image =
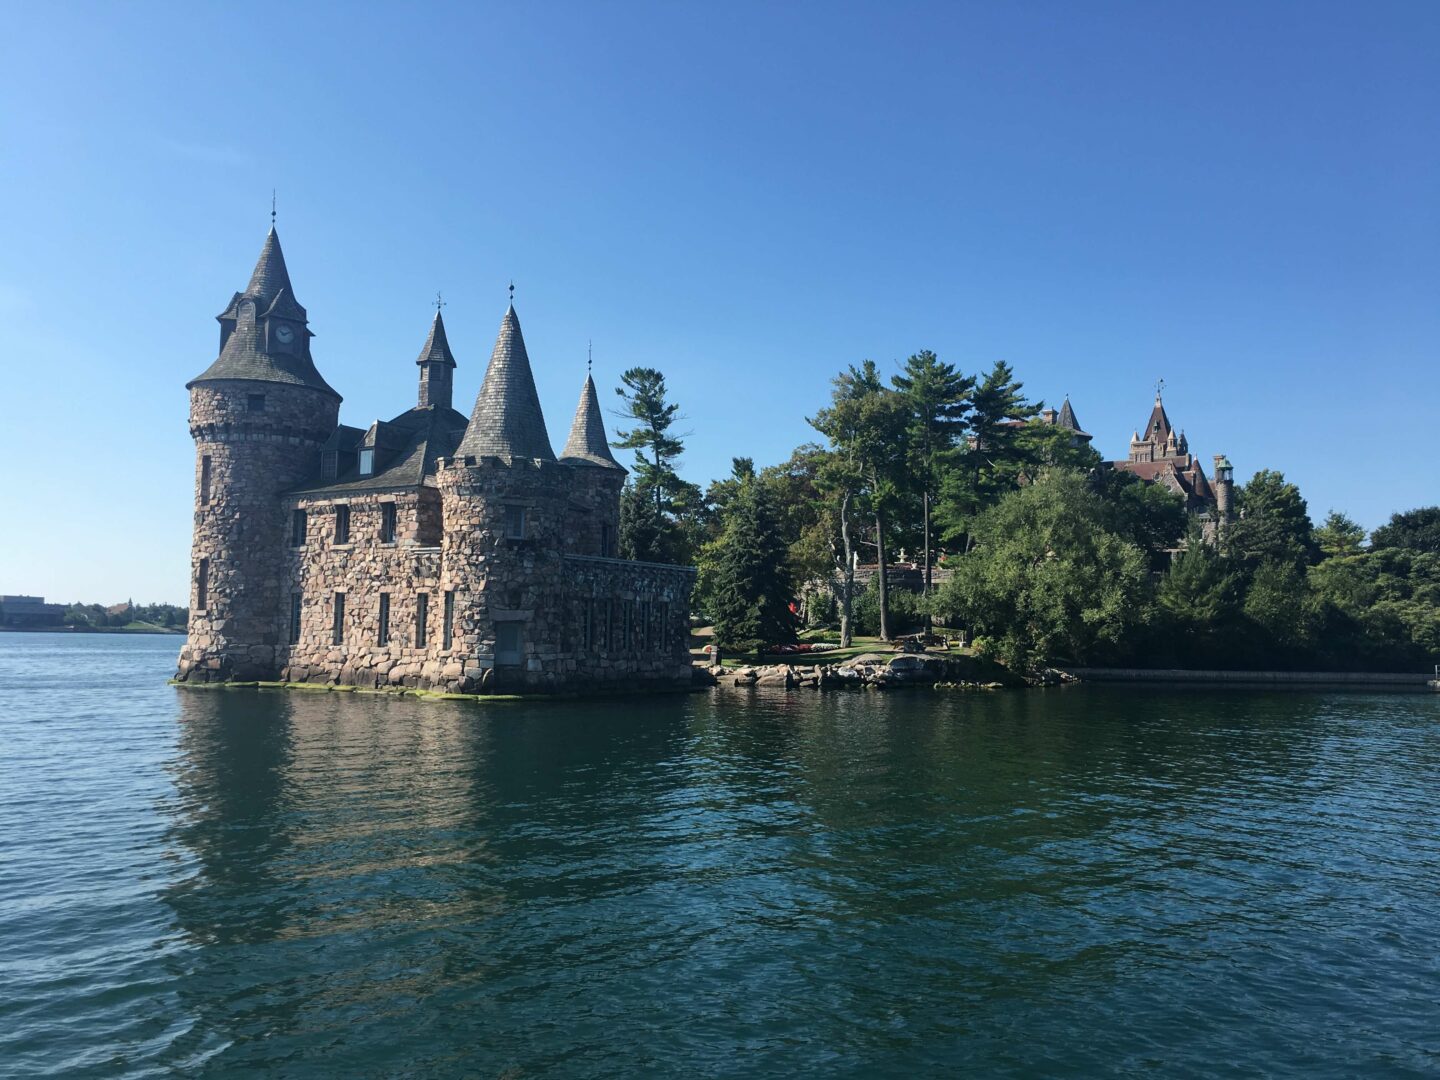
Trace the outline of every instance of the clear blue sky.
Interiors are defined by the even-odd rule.
[[[477,391],[512,279],[553,443],[563,443],[592,337],[603,395],[631,364],[662,368],[693,432],[682,472],[702,485],[742,454],[770,464],[801,443],[837,369],[869,356],[886,365],[924,347],[969,371],[1010,360],[1033,395],[1057,405],[1066,393],[1106,456],[1122,456],[1163,375],[1168,409],[1202,458],[1229,453],[1241,478],[1268,466],[1299,482],[1316,518],[1338,507],[1372,528],[1395,510],[1440,500],[1434,447],[1440,363],[1440,4],[1432,3],[1062,3],[825,4],[661,3],[438,5],[7,4],[0,53],[0,401],[0,592],[37,591],[58,600],[184,600],[194,471],[183,384],[215,358],[218,312],[251,271],[279,188],[279,225],[298,297],[311,314],[317,366],[345,397],[342,418],[359,426],[408,406],[435,290],[444,289],[462,411]]]

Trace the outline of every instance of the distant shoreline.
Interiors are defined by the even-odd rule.
[[[186,630],[180,629],[110,627],[87,627],[0,627],[0,633],[47,633],[67,635],[74,634],[109,634],[130,635],[143,634],[150,635],[185,636]]]

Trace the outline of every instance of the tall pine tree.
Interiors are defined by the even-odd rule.
[[[751,475],[745,479],[728,507],[715,576],[713,609],[715,638],[720,647],[748,651],[767,645],[792,642],[795,638],[794,617],[790,606],[795,595],[787,558],[788,550],[765,486]]]

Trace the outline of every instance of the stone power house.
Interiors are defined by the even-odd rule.
[[[341,399],[313,364],[306,310],[296,301],[276,232],[272,227],[246,290],[236,294],[220,316],[220,356],[190,384],[190,430],[197,449],[190,618],[176,677],[191,682],[271,680],[434,689],[457,693],[532,692],[642,684],[689,684],[688,608],[694,570],[615,558],[620,493],[626,474],[610,453],[593,381],[586,378],[567,444],[557,459],[549,440],[514,305],[505,312],[489,366],[469,420],[452,407],[454,359],[438,309],[419,357],[418,402],[392,419],[362,429],[337,423]]]

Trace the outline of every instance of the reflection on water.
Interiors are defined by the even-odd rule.
[[[727,692],[639,701],[512,704],[427,703],[364,695],[177,690],[155,683],[171,655],[121,642],[104,679],[54,695],[43,665],[74,661],[59,644],[20,663],[0,640],[0,684],[26,703],[0,715],[0,901],[1,1059],[51,1075],[515,1076],[916,1076],[968,1069],[985,1075],[1424,1075],[1440,1069],[1436,895],[1440,893],[1440,700],[1422,697],[1091,689],[1001,694]]]

